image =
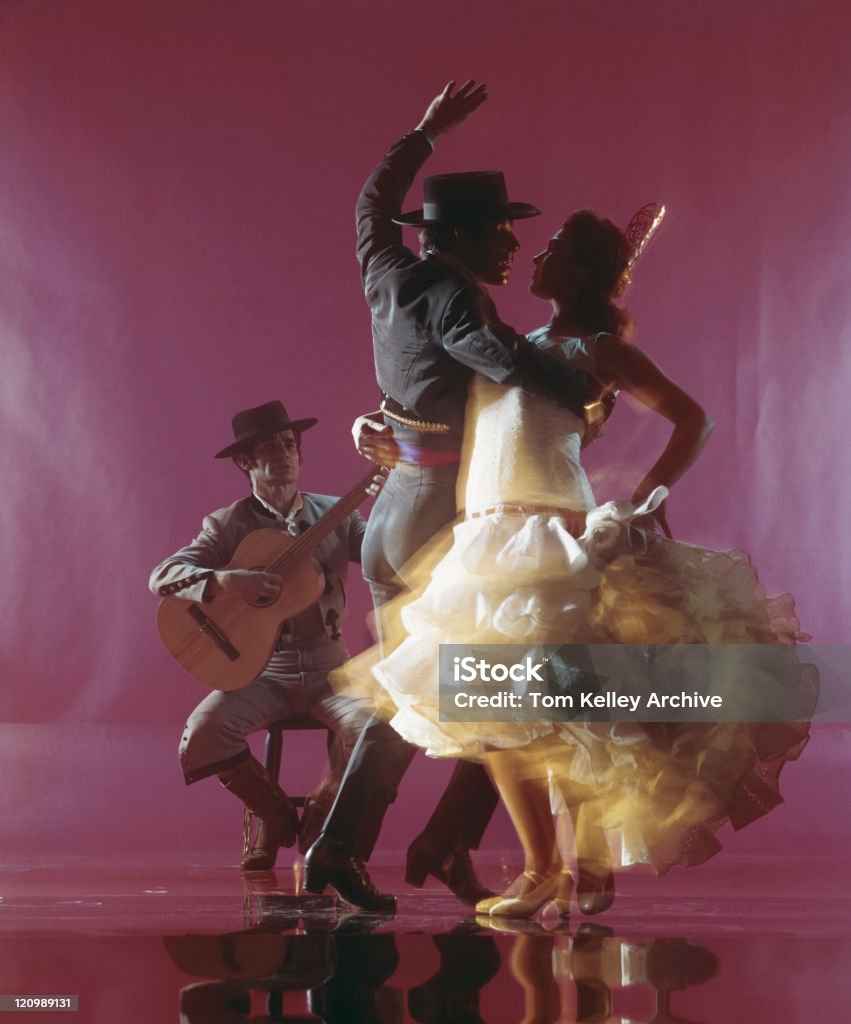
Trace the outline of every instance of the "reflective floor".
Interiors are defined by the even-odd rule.
[[[189,1022],[220,1024],[254,1021],[400,1022],[713,1022],[805,1022],[845,1019],[851,993],[851,887],[845,865],[824,861],[804,867],[777,860],[761,863],[720,859],[697,870],[672,872],[662,880],[639,871],[620,873],[615,907],[600,917],[501,922],[478,917],[433,882],[424,891],[405,887],[400,866],[378,864],[372,874],[381,887],[400,894],[399,911],[393,919],[355,912],[332,897],[298,896],[298,867],[242,877],[233,866],[172,864],[129,866],[64,863],[7,869],[0,876],[0,996],[77,996],[79,1008],[72,1019],[82,1022]],[[484,877],[495,889],[506,882],[515,868],[495,858],[481,865]],[[0,1019],[56,1019],[53,1012],[26,1009]]]

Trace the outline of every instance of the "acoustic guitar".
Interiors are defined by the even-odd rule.
[[[311,554],[360,504],[379,470],[374,468],[343,496],[314,524],[297,539],[278,529],[260,529],[248,534],[238,547],[231,561],[223,569],[261,570],[282,576],[282,586],[277,598],[250,602],[233,593],[219,592],[208,602],[200,603],[169,595],[162,600],[157,611],[157,631],[164,645],[184,669],[197,680],[210,688],[225,691],[238,690],[259,675],[271,657],[285,620],[316,604],[325,587],[324,574]]]

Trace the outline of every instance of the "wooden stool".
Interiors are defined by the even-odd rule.
[[[291,731],[325,730],[327,734],[327,748],[330,766],[334,766],[336,737],[333,732],[320,722],[308,715],[297,715],[271,723],[268,727],[265,745],[264,765],[272,778],[279,782],[283,743],[283,733]],[[248,851],[251,845],[254,823],[254,815],[245,807],[243,818],[243,835],[244,853]],[[293,804],[303,812],[305,806],[306,796],[288,794]]]

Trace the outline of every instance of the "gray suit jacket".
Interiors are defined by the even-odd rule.
[[[193,541],[157,566],[150,575],[149,587],[154,594],[161,597],[172,595],[195,601],[204,601],[208,580],[214,570],[222,568],[230,562],[240,543],[249,533],[260,528],[284,528],[252,495],[214,512],[204,518],[201,531]],[[345,617],[347,568],[350,561],[359,563],[362,541],[366,524],[359,512],[353,512],[313,553],[325,573],[326,587],[318,606],[325,634],[335,638]],[[315,523],[338,499],[333,497],[302,492],[304,506],[298,517],[299,528],[303,529]]]

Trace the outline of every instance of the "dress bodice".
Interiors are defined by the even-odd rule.
[[[464,454],[459,482],[459,504],[470,514],[502,503],[563,507],[585,510],[594,506],[594,497],[581,463],[580,452],[585,423],[568,409],[516,387],[506,387],[476,376],[471,387],[466,416]],[[596,376],[595,337],[564,337],[544,327],[530,334],[529,340],[554,356],[592,376]]]

